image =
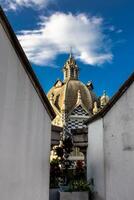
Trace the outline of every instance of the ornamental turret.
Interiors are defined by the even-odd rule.
[[[106,91],[103,91],[103,94],[100,99],[100,107],[103,108],[109,101],[109,97],[106,93]]]
[[[85,128],[84,122],[89,118],[100,111],[100,103],[102,107],[107,101],[107,97],[104,97],[105,95],[101,98],[101,103],[98,101],[100,100],[95,94],[93,89],[94,89],[92,82],[90,81],[86,84],[85,84],[79,80],[79,68],[76,63],[74,56],[70,53],[69,57],[65,63],[63,69],[64,76],[64,80],[63,81],[58,79],[48,93],[48,98],[56,114],[56,118],[54,119],[52,123],[53,125],[67,128],[70,129],[68,130]]]
[[[64,82],[66,82],[68,80],[78,80],[79,73],[79,69],[73,56],[71,52],[70,55],[63,68],[64,78]]]

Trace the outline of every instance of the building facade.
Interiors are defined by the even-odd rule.
[[[44,200],[42,199],[49,200],[49,163],[51,139],[51,121],[55,115],[50,104],[39,83],[26,56],[23,51],[7,19],[2,9],[0,7],[0,199],[3,200]]]
[[[108,100],[108,96],[104,93],[102,97],[100,98],[99,99],[93,91],[93,86],[92,82],[88,82],[87,84],[82,83],[79,79],[79,68],[77,65],[73,55],[71,53],[63,68],[63,73],[64,79],[63,81],[59,80],[56,81],[54,85],[50,90],[47,95],[50,102],[56,114],[56,118],[53,120],[52,124],[56,126],[63,127],[66,125],[68,129],[72,130],[75,129],[81,129],[86,127],[84,123],[87,119],[91,117],[96,113],[104,106],[107,104]]]
[[[72,154],[72,156],[77,154],[74,152],[78,152],[78,147],[80,151],[82,151],[86,156],[87,140],[87,126],[83,123],[86,121],[101,110],[107,103],[109,99],[105,92],[104,93],[101,97],[97,97],[93,90],[93,85],[91,81],[90,81],[86,84],[82,83],[79,79],[79,68],[76,63],[77,62],[71,52],[69,56],[63,67],[63,77],[64,77],[63,81],[61,80],[57,80],[54,85],[50,90],[47,95],[50,102],[56,114],[56,116],[52,123],[53,125],[61,128],[66,129],[67,132],[70,132],[73,137],[74,147],[77,147],[76,148]],[[53,138],[56,138],[56,134],[52,131],[52,143],[54,142]],[[57,145],[59,141],[58,137],[57,136]],[[80,153],[79,151],[78,156],[79,158]]]
[[[95,116],[88,120],[88,139],[87,162],[87,175],[88,179],[93,178],[94,180],[95,189],[97,193],[98,200],[134,200],[134,175],[133,171],[134,167],[134,125],[133,121],[134,117],[134,72],[109,102],[105,108],[99,113]]]

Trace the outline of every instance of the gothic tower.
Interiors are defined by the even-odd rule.
[[[79,79],[79,68],[76,63],[77,62],[71,52],[69,56],[63,67],[63,77],[64,77],[63,81],[58,79],[48,93],[48,98],[56,114],[56,118],[54,119],[53,124],[57,126],[62,127],[66,124],[66,125],[70,130],[73,129],[80,129],[84,127],[85,127],[84,122],[85,121],[94,114],[96,114],[101,108],[105,102],[104,103],[105,97],[107,95],[103,95],[101,99],[99,98],[97,97],[93,91],[93,85],[91,81],[86,84],[82,83]],[[106,99],[106,103],[107,101],[109,99]],[[100,100],[101,100],[101,104],[100,105]]]

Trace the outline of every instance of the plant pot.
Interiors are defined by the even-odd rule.
[[[83,191],[85,192],[60,192],[60,200],[88,200],[89,199],[89,195],[87,191]]]

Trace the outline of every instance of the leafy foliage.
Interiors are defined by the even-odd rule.
[[[84,165],[84,162],[82,160],[78,160],[76,163],[75,173],[74,177],[76,180],[79,179],[86,179],[86,169]]]
[[[86,183],[88,182],[82,179],[80,180],[74,180],[71,182],[70,182],[68,191],[72,192],[73,191],[87,191],[91,192],[92,189],[90,184],[88,183]]]
[[[63,141],[64,148],[67,153],[70,154],[72,150],[73,146],[72,139],[70,137],[66,137]]]
[[[60,158],[62,158],[64,154],[63,148],[61,147],[56,147],[55,152],[56,150],[56,155]]]

